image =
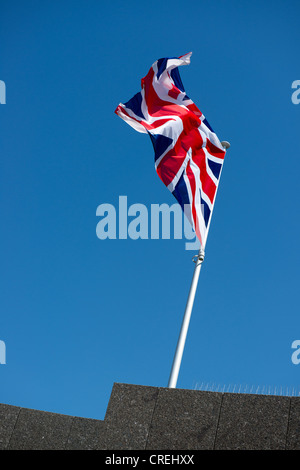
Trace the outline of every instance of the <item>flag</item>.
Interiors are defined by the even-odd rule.
[[[182,56],[169,58],[163,58],[154,62],[146,76],[141,81],[141,91],[136,94],[125,104],[120,103],[114,112],[138,132],[147,133],[150,137],[154,148],[156,172],[181,206],[185,214],[188,218],[200,242],[202,248],[204,248],[213,207],[226,151],[221,144],[217,136],[202,113],[186,93],[177,67],[190,64],[191,52]]]

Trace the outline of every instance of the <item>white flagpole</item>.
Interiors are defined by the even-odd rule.
[[[168,388],[176,388],[184,348],[189,325],[193,306],[199,277],[202,264],[204,260],[204,249],[205,248],[200,248],[199,253],[193,258],[196,258],[195,267],[184,315],[179,336],[173,362],[168,384]],[[226,151],[231,145],[226,141],[220,142]],[[205,247],[208,232],[210,223],[212,216],[212,212],[211,214],[209,222],[206,233],[206,237],[204,243],[204,247]],[[220,181],[221,174],[219,179]]]

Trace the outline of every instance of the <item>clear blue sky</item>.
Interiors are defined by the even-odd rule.
[[[0,77],[6,84],[6,104],[0,106],[1,138],[1,304],[0,339],[6,343],[6,364],[0,365],[0,403],[85,417],[103,419],[114,382],[166,387],[194,267],[191,258],[195,252],[185,251],[185,240],[99,240],[96,235],[96,208],[103,203],[118,204],[119,195],[127,195],[128,204],[173,204],[175,200],[155,173],[153,149],[149,137],[136,132],[114,114],[115,107],[140,90],[140,81],[156,58],[193,53],[190,65],[180,70],[186,91],[206,116],[221,140],[230,140],[231,147],[226,157],[206,247],[206,257],[201,274],[177,387],[192,389],[201,383],[262,385],[300,388],[300,367],[291,362],[291,343],[300,337],[299,298],[299,140],[300,106],[292,103],[292,81],[300,79],[299,54],[299,25],[300,5],[298,1],[150,1],[30,1],[2,0],[0,26],[1,57]]]

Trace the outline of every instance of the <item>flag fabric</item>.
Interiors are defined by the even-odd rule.
[[[170,58],[163,58],[154,62],[146,76],[141,81],[141,91],[124,104],[120,103],[114,112],[136,130],[149,135],[153,145],[155,157],[155,167],[158,175],[177,200],[191,224],[200,242],[202,248],[204,248],[217,189],[226,152],[204,115],[187,95],[181,80],[178,67],[190,63],[191,52],[182,56]]]

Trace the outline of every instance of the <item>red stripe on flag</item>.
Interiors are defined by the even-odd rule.
[[[145,127],[145,129],[150,131],[157,128],[170,121],[171,119],[166,118],[164,119],[158,119],[154,122],[150,124],[149,125],[146,121],[137,119],[130,115],[125,109],[125,108],[119,105],[114,112],[118,115],[122,115],[122,114],[126,116],[130,119],[137,122]]]
[[[207,138],[206,147],[209,153],[212,155],[221,159],[224,159],[226,152],[223,150],[217,147]]]
[[[141,81],[145,94],[145,100],[147,104],[148,109],[148,113],[153,117],[158,117],[168,115],[175,115],[179,117],[184,117],[188,112],[187,108],[161,99],[157,94],[153,86],[153,81],[155,78],[155,74],[153,68],[151,68],[148,73]],[[195,114],[193,119],[197,120],[197,126],[201,125],[201,121]]]
[[[186,157],[187,153],[190,148],[194,149],[201,148],[203,142],[201,137],[198,131],[194,128],[189,129],[191,126],[187,119],[184,123],[184,128],[182,132],[176,142],[175,146],[169,150],[165,156],[161,160],[157,168],[157,173],[167,187],[172,181],[177,174],[181,167]]]
[[[197,116],[200,117],[202,116],[202,113],[194,103],[187,105],[187,108]]]
[[[216,191],[216,185],[207,172],[206,162],[205,157],[205,153],[203,149],[202,149],[195,153],[193,151],[192,158],[195,164],[199,167],[200,171],[200,179],[202,187],[202,191],[208,196],[212,204],[213,204],[214,199]]]
[[[161,160],[157,168],[157,173],[165,185],[168,186],[173,180],[176,175],[180,169],[185,159],[188,150],[181,146],[180,137],[176,143],[174,147],[168,151],[166,155]]]
[[[172,98],[176,100],[179,94],[181,93],[179,89],[173,85],[172,84],[172,88],[168,91],[168,95]]]

